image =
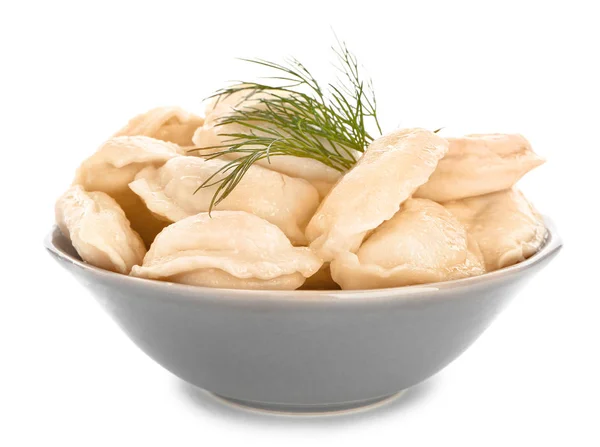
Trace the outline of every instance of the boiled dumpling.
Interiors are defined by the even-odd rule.
[[[447,154],[439,163],[436,169],[428,181],[415,192],[415,197],[427,198],[439,202],[454,200],[481,195],[511,188],[521,177],[534,168],[542,164],[544,160],[533,152],[530,144],[523,136],[516,134],[476,134],[458,138],[449,138],[449,149]]]
[[[341,172],[324,164],[317,160],[310,158],[298,157],[286,155],[272,156],[269,160],[265,159],[259,160],[257,164],[272,170],[289,176],[306,180],[314,186],[318,192],[321,198],[325,197],[332,187],[338,181],[342,174]]]
[[[478,244],[484,257],[487,271],[492,271],[515,264],[524,260],[536,253],[543,243],[547,235],[547,231],[541,217],[519,190],[512,189],[490,194],[446,203],[443,205],[462,222]]]
[[[224,145],[234,137],[223,135],[226,134],[241,133],[246,134],[251,130],[248,127],[238,124],[229,123],[224,125],[219,125],[220,120],[239,111],[259,109],[265,109],[260,100],[269,99],[273,95],[267,91],[241,90],[232,94],[216,96],[206,104],[205,113],[205,119],[203,125],[197,129],[193,136],[193,141],[196,146],[202,148],[206,148]],[[205,154],[219,151],[227,148],[216,148],[199,151],[196,154]],[[261,122],[259,126],[271,128],[273,127]],[[259,135],[260,131],[253,129]],[[230,154],[231,158],[236,154]]]
[[[292,290],[301,286],[307,278],[316,272],[323,262],[306,247],[294,247],[279,228],[263,219],[242,211],[214,211],[210,217],[206,212],[179,221],[165,228],[157,237],[144,259],[143,265],[134,267],[131,274],[140,277],[202,286],[241,289],[271,289]]]
[[[332,277],[344,289],[364,289],[394,287],[443,281],[477,275],[484,273],[483,259],[475,242],[470,239],[464,226],[448,211],[441,205],[427,199],[410,199],[403,203],[399,212],[376,229],[355,253],[341,253],[331,264]]]
[[[94,266],[120,273],[128,274],[133,266],[141,263],[146,252],[143,241],[137,233],[132,230],[125,214],[114,199],[102,192],[87,192],[80,186],[72,186],[58,200],[56,204],[56,221],[62,233],[71,240],[73,247],[84,261]]]
[[[217,125],[220,119],[235,112],[235,110],[242,110],[246,108],[261,108],[259,99],[266,97],[270,94],[266,92],[255,93],[248,99],[248,92],[239,92],[230,96],[216,98],[206,108],[206,117],[204,125],[198,128],[193,137],[194,144],[200,148],[205,148],[224,145],[222,148],[195,152],[196,156],[226,149],[228,144],[233,138],[223,134],[244,133],[250,132],[247,127],[237,124]],[[321,197],[325,196],[330,189],[341,176],[341,172],[314,159],[284,155],[279,155],[256,161],[256,164],[286,175],[307,180],[317,189]],[[230,153],[223,157],[230,159],[236,158],[244,154]],[[361,154],[352,152],[357,157]],[[264,122],[259,125],[265,126]]]
[[[394,215],[405,200],[421,185],[426,182],[441,158],[445,155],[448,145],[447,141],[429,131],[421,129],[408,129],[393,132],[376,140],[370,145],[361,159],[339,182],[328,194],[307,226],[306,235],[316,253],[326,262],[335,258],[338,252],[356,252],[366,234]]]
[[[143,136],[130,137],[122,136],[111,138],[100,147],[94,154],[84,161],[78,169],[73,183],[81,185],[88,191],[99,191],[107,193],[116,200],[123,209],[131,223],[132,228],[140,234],[148,247],[154,238],[167,224],[153,216],[138,196],[130,190],[128,184],[133,181],[138,172],[148,166],[160,166],[170,159],[180,155],[181,150],[178,145]]]
[[[114,136],[146,136],[169,142],[175,143],[181,146],[193,146],[192,137],[197,128],[204,124],[204,119],[189,113],[179,107],[158,107],[132,118],[127,125],[117,132]]]
[[[278,226],[295,245],[305,244],[304,229],[319,204],[319,196],[314,187],[304,180],[290,177],[258,166],[251,166],[227,198],[216,206],[215,210],[237,210],[250,212]],[[173,222],[208,210],[217,185],[195,191],[199,186],[221,168],[227,165],[227,161],[216,159],[208,160],[196,157],[181,157],[172,158],[161,168],[149,167],[140,172],[129,186],[134,192],[140,196],[150,210],[155,214]],[[211,180],[211,183],[223,177],[219,175]]]
[[[132,181],[137,173],[146,166],[163,164],[170,159],[180,155],[180,149],[178,145],[143,136],[123,137],[110,138],[91,156],[84,161],[76,172],[75,183],[83,185],[87,190],[99,190],[107,193],[120,192],[127,187],[128,183]]]

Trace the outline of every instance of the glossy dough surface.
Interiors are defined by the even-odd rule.
[[[137,233],[132,230],[125,214],[114,199],[102,192],[87,192],[80,186],[72,186],[58,200],[55,207],[56,221],[63,234],[71,240],[73,246],[84,261],[94,266],[119,273],[128,274],[133,265],[140,264],[146,252],[143,241]]]
[[[446,153],[448,146],[447,141],[429,131],[422,129],[407,129],[396,131],[377,139],[370,145],[356,165],[340,180],[323,201],[307,227],[306,235],[316,253],[325,261],[333,260],[339,252],[356,252],[367,232],[374,229],[397,212],[401,203],[411,196],[418,187],[426,182],[436,167],[438,162]]]
[[[192,146],[192,137],[197,128],[201,126],[204,122],[203,118],[191,114],[179,107],[158,107],[137,116],[131,119],[128,124],[118,131],[114,136],[146,136],[169,142],[175,143],[182,146]]]
[[[152,215],[138,196],[131,191],[128,185],[143,168],[150,166],[160,166],[170,159],[180,155],[181,150],[178,145],[143,136],[136,136],[132,137],[122,136],[111,138],[106,142],[91,156],[82,163],[76,173],[74,184],[82,185],[86,191],[99,191],[104,192],[116,200],[123,209],[131,223],[132,228],[140,234],[148,246],[166,224]]]
[[[417,190],[414,197],[426,198],[439,202],[454,200],[486,194],[511,188],[521,177],[534,168],[544,163],[543,159],[533,152],[530,144],[523,136],[516,134],[474,134],[459,138],[448,138],[449,144],[449,149],[446,155],[439,163],[428,182]]]
[[[278,227],[254,215],[241,211],[214,211],[211,218],[206,212],[179,221],[169,226],[158,235],[144,259],[143,265],[134,267],[131,274],[139,277],[178,282],[202,286],[245,289],[271,289],[292,290],[301,286],[307,278],[316,272],[323,262],[306,247],[294,247]]]
[[[216,206],[215,210],[247,211],[278,226],[294,244],[305,244],[304,229],[319,204],[319,196],[314,187],[304,180],[290,177],[258,166],[251,166],[238,185],[229,196]],[[209,210],[210,203],[218,185],[197,190],[212,175],[227,164],[227,161],[216,159],[208,160],[197,157],[175,157],[159,168],[149,167],[140,172],[129,187],[138,194],[153,213],[173,222]],[[210,182],[218,181],[223,176],[216,176]]]
[[[370,289],[392,287],[443,281],[477,275],[485,273],[482,256],[475,243],[469,237],[464,226],[449,212],[441,205],[425,199],[410,199],[403,204],[399,212],[375,230],[356,253],[342,253],[331,264],[332,277],[344,289]]]
[[[478,244],[484,257],[487,271],[492,271],[521,262],[537,252],[546,238],[547,231],[541,217],[519,190],[512,189],[490,194],[446,203],[445,207],[461,221]]]

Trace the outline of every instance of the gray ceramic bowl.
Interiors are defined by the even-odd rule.
[[[549,225],[549,238],[537,254],[520,264],[478,277],[427,285],[364,291],[249,291],[205,288],[134,278],[105,271],[82,262],[67,239],[55,227],[44,242],[52,257],[84,284],[129,337],[149,356],[181,379],[234,402],[261,409],[299,412],[344,410],[372,404],[385,399],[428,378],[449,364],[475,341],[520,288],[551,260],[560,249],[561,243],[553,227]]]

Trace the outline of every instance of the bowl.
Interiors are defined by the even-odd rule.
[[[139,348],[165,368],[185,381],[232,402],[258,409],[289,412],[325,412],[346,410],[370,405],[383,401],[437,373],[461,354],[479,337],[522,286],[555,257],[562,245],[551,223],[546,221],[550,235],[536,254],[522,263],[477,277],[432,284],[362,291],[256,291],[206,288],[130,277],[99,269],[81,261],[68,239],[55,227],[46,238],[45,246],[55,260],[85,286]]]

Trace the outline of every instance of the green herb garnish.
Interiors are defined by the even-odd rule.
[[[381,130],[376,111],[376,101],[371,81],[363,82],[357,59],[348,49],[345,43],[338,41],[338,46],[332,48],[338,60],[337,68],[341,73],[337,80],[324,88],[301,62],[294,58],[280,64],[260,59],[245,59],[241,60],[273,70],[275,75],[264,78],[267,82],[263,83],[240,81],[213,94],[210,98],[217,98],[217,102],[232,95],[240,95],[242,99],[231,113],[218,119],[216,127],[223,129],[218,135],[226,138],[220,146],[189,149],[195,151],[222,149],[204,156],[209,159],[235,153],[235,157],[207,179],[198,189],[218,185],[210,205],[211,210],[230,194],[253,164],[262,159],[283,155],[315,159],[327,166],[343,172],[351,168],[356,162],[358,153],[362,153],[374,138],[366,129],[369,124],[381,135]]]

